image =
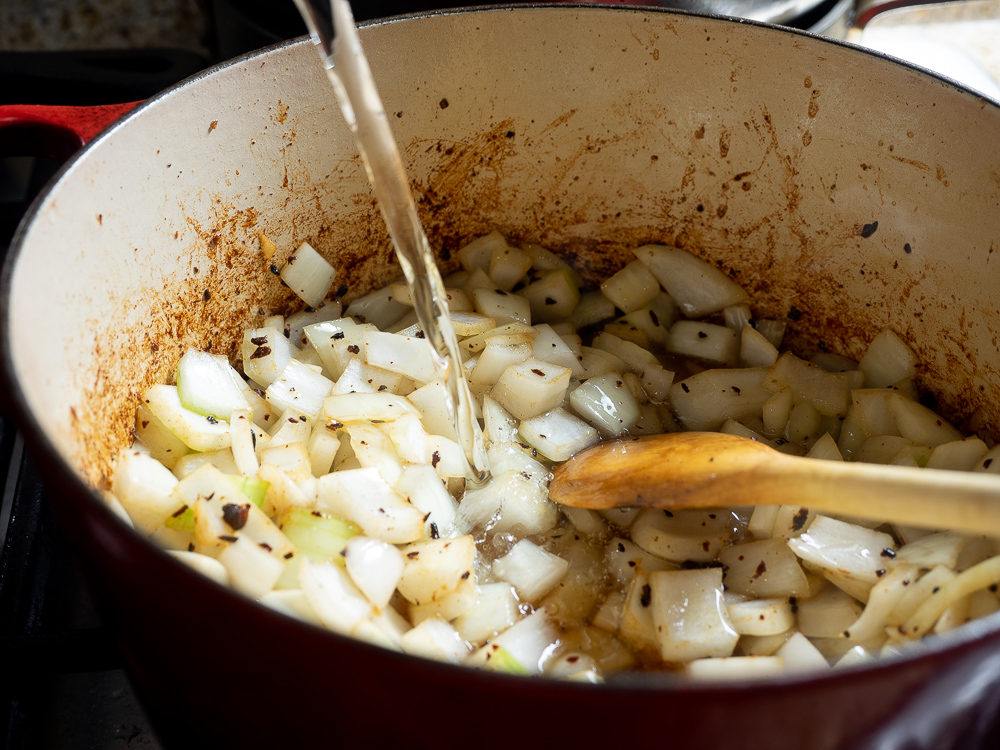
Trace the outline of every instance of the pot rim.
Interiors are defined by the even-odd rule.
[[[0,382],[10,394],[11,414],[31,450],[38,452],[45,465],[74,490],[74,502],[90,502],[103,519],[134,538],[185,578],[212,586],[232,606],[251,606],[258,617],[271,618],[351,647],[369,651],[372,657],[439,673],[444,680],[458,674],[473,682],[485,681],[520,689],[578,692],[611,691],[618,693],[658,691],[722,694],[734,697],[752,691],[786,692],[807,684],[831,685],[870,672],[890,673],[912,663],[930,661],[946,653],[957,657],[991,643],[1000,642],[1000,612],[966,623],[958,629],[909,645],[902,654],[880,657],[869,663],[834,670],[739,680],[690,680],[671,672],[628,672],[612,675],[601,685],[555,680],[525,680],[519,677],[435,661],[393,651],[283,615],[201,575],[134,531],[101,500],[96,490],[87,485],[56,450],[30,409],[16,376],[11,347],[4,344],[0,359]],[[146,109],[227,68],[312,42],[307,35],[274,44],[211,66],[149,98],[102,131],[64,163],[29,206],[12,239],[0,277],[0,331],[10,327],[13,272],[24,249],[26,238],[43,206],[81,162],[105,140],[143,114]],[[1000,110],[1000,103],[948,77],[885,54],[808,31],[758,21],[680,9],[588,3],[535,3],[461,7],[400,15],[358,23],[362,29],[440,16],[542,10],[555,13],[587,11],[695,16],[714,22],[761,27],[780,33],[798,35],[842,47],[907,68],[937,80]]]

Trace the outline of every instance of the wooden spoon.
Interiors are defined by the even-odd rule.
[[[722,433],[680,432],[603,443],[583,451],[556,468],[548,490],[552,500],[572,507],[603,509],[631,506],[666,509],[770,505],[796,505],[830,513],[878,521],[890,521],[913,526],[1000,536],[1000,477],[989,474],[834,461],[788,456],[754,440]]]

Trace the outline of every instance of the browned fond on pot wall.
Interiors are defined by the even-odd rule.
[[[981,412],[984,422],[996,425],[998,286],[996,260],[1000,165],[997,149],[975,149],[972,142],[1000,143],[997,107],[889,62],[785,32],[700,18],[595,9],[540,9],[461,16],[446,14],[362,30],[373,68],[405,156],[431,241],[447,259],[465,240],[496,227],[515,240],[539,242],[570,257],[592,282],[628,262],[630,248],[645,242],[674,242],[712,260],[752,291],[755,311],[789,319],[791,343],[858,356],[877,331],[888,324],[913,343],[925,366],[921,378],[941,395],[946,414]],[[183,87],[145,107],[142,124],[112,132],[74,170],[72,189],[46,202],[25,242],[37,256],[17,267],[12,339],[16,363],[30,403],[60,449],[95,484],[103,483],[116,448],[127,441],[138,393],[167,376],[188,345],[234,354],[243,326],[260,322],[263,309],[289,310],[295,302],[264,267],[255,234],[262,230],[286,250],[307,239],[336,264],[347,299],[395,275],[391,251],[353,147],[311,48],[300,44],[219,72],[203,83]]]

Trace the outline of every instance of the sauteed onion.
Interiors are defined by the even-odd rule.
[[[408,653],[510,673],[593,681],[626,669],[682,669],[693,678],[736,678],[857,664],[999,610],[1000,546],[997,540],[819,515],[797,506],[675,511],[626,509],[600,513],[556,506],[546,496],[550,467],[602,439],[685,429],[716,430],[749,437],[795,455],[959,470],[1000,471],[1000,449],[951,425],[933,411],[915,384],[919,363],[908,345],[890,329],[877,334],[858,363],[822,349],[808,360],[780,350],[785,321],[755,318],[746,292],[720,270],[682,249],[651,245],[635,249],[636,258],[595,290],[582,291],[574,269],[539,245],[513,246],[497,232],[473,241],[457,254],[464,269],[445,279],[466,375],[479,408],[493,476],[485,487],[465,489],[465,463],[405,286],[398,283],[343,304],[325,296],[336,271],[305,243],[279,273],[312,306],[286,318],[275,315],[244,335],[241,374],[225,358],[192,349],[180,360],[175,381],[144,392],[137,411],[135,443],[118,459],[108,500],[142,533],[200,571],[290,616]],[[262,236],[266,268],[276,248]]]

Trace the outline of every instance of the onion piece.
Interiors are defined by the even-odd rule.
[[[204,416],[212,416],[218,419],[228,421],[234,409],[248,409],[248,403],[241,393],[247,388],[245,383],[225,357],[194,349],[188,349],[178,362],[176,376],[178,395],[183,406],[188,409]]]
[[[191,449],[197,451],[210,451],[228,448],[231,442],[228,422],[209,416],[203,416],[187,409],[182,405],[176,386],[164,385],[153,386],[143,393],[142,399],[151,412],[162,424]]]
[[[493,245],[487,272],[498,288],[509,293],[513,288],[525,275],[532,265],[532,259],[530,255],[519,248],[506,244],[502,245],[498,243]]]
[[[770,367],[775,364],[779,356],[778,350],[766,337],[750,325],[741,328],[740,337],[739,360],[744,367]]]
[[[488,270],[494,251],[504,249],[508,246],[505,238],[499,231],[493,230],[489,234],[476,238],[458,250],[456,255],[463,268],[470,272],[476,269],[484,271]]]
[[[499,289],[486,289],[481,288],[473,290],[471,295],[477,312],[493,319],[499,324],[519,322],[530,327],[531,323],[530,303],[525,298]]]
[[[934,447],[945,443],[963,439],[962,433],[930,409],[897,393],[890,393],[885,399],[901,434],[918,444]]]
[[[668,511],[650,509],[642,512],[631,528],[631,536],[636,545],[658,558],[675,562],[693,561],[708,562],[714,560],[727,543],[732,534],[733,521],[731,512],[720,509],[697,509]]]
[[[322,626],[322,623],[303,591],[297,587],[289,589],[279,589],[268,592],[258,599],[260,603],[286,615],[313,625]]]
[[[589,379],[570,394],[570,405],[579,416],[602,433],[606,438],[620,435],[634,425],[639,417],[639,405],[625,386],[620,374],[610,373]]]
[[[412,310],[409,306],[401,304],[393,299],[390,285],[354,299],[345,310],[345,316],[355,318],[360,324],[369,324],[381,330],[387,330],[407,313]]]
[[[727,608],[729,619],[734,629],[741,635],[774,635],[786,632],[795,624],[795,617],[792,607],[787,599],[757,599],[729,604]]]
[[[425,384],[434,380],[439,376],[431,343],[425,339],[375,331],[368,331],[364,337],[364,358],[368,364],[403,375],[421,384]]]
[[[531,343],[518,337],[511,341],[505,336],[496,336],[489,339],[481,353],[474,368],[468,378],[470,385],[493,386],[503,374],[508,367],[525,362],[531,358]]]
[[[899,548],[894,557],[888,563],[890,567],[906,563],[918,565],[922,568],[929,569],[942,565],[952,569],[956,568],[960,553],[969,540],[968,536],[949,531],[944,531],[928,534]]]
[[[230,586],[229,574],[225,566],[218,560],[207,555],[183,550],[171,550],[169,554],[198,572],[224,586]]]
[[[714,369],[705,371],[672,385],[669,394],[669,400],[680,422],[690,430],[716,430],[728,418],[739,420],[744,417],[759,414],[765,402],[771,397],[771,393],[763,388],[761,383],[767,370],[760,368],[741,369]]]
[[[375,393],[369,394],[352,393],[328,396],[324,401],[322,416],[327,422],[344,424],[365,421],[391,421],[406,413],[419,414],[418,410],[404,398],[388,393]]]
[[[531,356],[542,361],[562,367],[570,369],[574,377],[581,375],[580,363],[575,353],[566,343],[549,325],[543,323],[534,327],[536,335],[532,343]]]
[[[986,444],[979,437],[972,436],[967,438],[943,443],[934,448],[930,455],[926,465],[929,468],[969,471],[983,459],[989,450]]]
[[[878,571],[886,567],[883,550],[895,551],[895,543],[890,535],[824,516],[818,516],[800,537],[788,540],[788,544],[798,556],[829,571],[849,576],[869,584],[874,584],[878,578]]]
[[[540,609],[527,616],[503,632],[472,655],[467,663],[482,665],[492,670],[524,674],[540,674],[544,669],[545,663],[559,643],[557,631],[544,609]]]
[[[145,403],[140,403],[137,408],[134,429],[136,441],[147,449],[150,455],[169,469],[173,469],[178,460],[189,453],[190,449],[153,414]]]
[[[642,262],[637,260],[630,263],[601,283],[601,291],[618,308],[627,314],[648,306],[660,291],[660,285],[657,279]]]
[[[808,581],[796,557],[781,538],[776,538],[723,547],[717,555],[719,562],[727,567],[726,580],[727,590],[749,596],[768,598],[782,596],[804,597],[809,595]]]
[[[744,289],[720,270],[687,251],[668,246],[646,245],[634,251],[637,258],[644,263],[689,318],[700,317],[710,313],[719,311],[729,306],[742,304],[748,302],[748,296]]]
[[[690,677],[697,680],[725,681],[743,681],[778,676],[784,672],[784,659],[778,656],[748,655],[697,659],[688,663],[684,672]]]
[[[280,271],[280,277],[296,295],[311,307],[315,307],[323,301],[337,274],[336,270],[307,242],[302,242],[294,254],[289,256],[286,263]]]
[[[404,568],[405,562],[402,554],[397,547],[382,541],[360,536],[355,536],[348,540],[344,548],[346,570],[355,584],[377,610],[385,609],[393,595]]]
[[[429,618],[401,635],[400,644],[403,650],[407,653],[456,664],[461,662],[470,652],[471,647],[451,624],[440,618]]]
[[[699,321],[681,320],[675,322],[668,333],[665,348],[671,353],[717,365],[736,366],[739,357],[740,341],[735,331],[727,327]]]
[[[305,328],[315,324],[340,319],[342,314],[342,304],[338,298],[326,298],[317,305],[308,307],[285,318],[283,330],[289,340],[295,347],[304,348],[310,343],[305,333]]]
[[[582,293],[576,306],[568,319],[575,328],[583,328],[613,317],[615,313],[615,305],[599,291],[590,291]]]
[[[460,537],[432,540],[412,544],[402,549],[405,560],[404,568],[397,586],[399,593],[413,604],[432,602],[455,590],[462,581],[470,579],[476,554],[475,543],[470,535]]]
[[[871,589],[865,608],[857,620],[845,628],[841,637],[857,640],[866,640],[885,630],[889,616],[898,603],[907,592],[907,587],[916,580],[920,568],[912,564],[901,564],[879,579]]]
[[[267,387],[266,398],[275,410],[279,412],[292,408],[310,417],[318,415],[323,406],[325,397],[330,393],[334,383],[312,367],[292,358],[281,371],[277,378]]]
[[[830,668],[825,658],[813,644],[801,633],[794,633],[774,655],[784,660],[786,671],[798,671],[822,669]]]
[[[402,499],[374,468],[360,468],[338,471],[319,478],[318,490],[319,494],[318,508],[354,522],[370,537],[396,544],[409,542],[423,537],[423,515],[419,509]]]
[[[580,299],[580,293],[574,281],[572,272],[568,267],[545,272],[541,278],[525,287],[520,293],[528,301],[532,320],[541,323],[551,322],[562,319],[572,314]]]
[[[518,435],[527,443],[537,450],[544,457],[554,461],[565,461],[582,450],[600,441],[597,430],[562,408],[557,408],[551,411],[524,421],[520,425]]]
[[[399,478],[394,486],[394,490],[423,513],[424,529],[424,536],[428,538],[448,537],[456,535],[454,529],[458,507],[456,501],[448,492],[434,468],[428,464],[404,466]]]
[[[762,381],[762,387],[773,393],[777,393],[786,388],[792,388],[796,403],[808,400],[821,414],[841,416],[845,415],[850,401],[849,395],[852,388],[861,384],[848,373],[830,373],[815,365],[799,358],[787,351],[777,361]]]
[[[620,359],[627,364],[632,371],[638,374],[642,372],[645,367],[652,365],[659,365],[659,361],[653,354],[632,342],[624,340],[617,336],[606,332],[602,332],[595,336],[592,343],[593,348],[602,350]]]
[[[490,392],[491,397],[518,419],[529,419],[549,411],[562,404],[571,378],[571,370],[532,358],[507,366],[499,377]]]
[[[272,590],[283,572],[285,561],[276,557],[244,536],[237,536],[234,542],[226,544],[218,556],[218,560],[227,570],[230,584],[233,588],[253,598],[257,598]]]
[[[494,561],[492,568],[492,576],[513,584],[521,598],[530,602],[536,602],[555,587],[565,577],[569,567],[569,562],[545,550],[527,539],[522,539],[514,545],[506,555]]]
[[[681,663],[700,658],[730,656],[739,637],[728,618],[722,592],[722,570],[717,568],[694,570],[662,571],[649,574],[648,591],[643,591],[648,603],[661,657],[667,662]]]
[[[906,378],[913,378],[916,374],[919,360],[907,344],[892,329],[884,329],[875,338],[858,364],[858,369],[865,374],[865,386],[869,388],[885,388]]]
[[[920,637],[927,635],[946,609],[962,598],[974,592],[1000,582],[1000,556],[996,556],[983,561],[960,573],[954,578],[932,592],[930,597],[914,612],[902,627],[903,631],[908,637]]]
[[[230,424],[232,451],[235,464],[241,474],[248,477],[255,477],[259,468],[259,464],[255,450],[254,426],[252,420],[252,414],[249,409],[237,409],[232,412],[232,420]]]
[[[372,613],[372,607],[353,583],[346,572],[333,563],[316,563],[304,558],[301,563],[299,576],[302,590],[324,626],[337,632],[348,634]]]
[[[147,534],[151,533],[185,502],[173,495],[178,482],[174,474],[155,459],[138,451],[125,449],[119,455],[112,478],[112,491],[128,514],[133,524],[141,531]]]
[[[843,638],[843,634],[857,621],[864,611],[862,604],[836,586],[828,585],[815,596],[797,602],[797,626],[799,631],[811,638]]]
[[[274,382],[297,350],[276,327],[264,327],[246,331],[244,335],[241,350],[244,372],[249,378],[265,387]]]

